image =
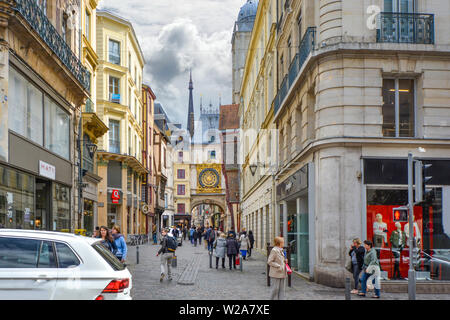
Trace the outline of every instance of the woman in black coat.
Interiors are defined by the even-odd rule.
[[[349,255],[351,257],[352,261],[352,270],[354,278],[355,284],[355,286],[351,293],[357,294],[358,292],[359,276],[362,270],[364,262],[365,250],[360,239],[359,238],[355,238],[354,240],[353,238],[353,243],[350,248]]]
[[[251,255],[252,250],[254,246],[255,239],[254,238],[253,232],[250,229],[248,235],[248,236],[250,244],[250,247],[248,249],[248,257],[252,256]]]
[[[229,261],[229,267],[231,271],[232,269],[232,261],[234,269],[236,269],[236,257],[239,251],[239,244],[234,235],[233,234],[229,234],[227,240],[227,254]]]

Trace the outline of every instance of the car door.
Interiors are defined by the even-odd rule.
[[[54,298],[56,282],[57,272],[52,242],[38,239],[32,239],[16,237],[0,237],[0,300],[9,300],[13,299],[28,300],[49,300]]]

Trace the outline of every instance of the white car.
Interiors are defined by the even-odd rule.
[[[127,268],[108,250],[100,243],[99,239],[64,233],[43,231],[21,230],[0,229],[0,300],[131,300],[132,277]]]

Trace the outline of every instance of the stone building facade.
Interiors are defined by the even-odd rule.
[[[435,254],[447,261],[450,247],[448,219],[449,215],[450,179],[438,172],[450,169],[450,85],[450,63],[449,1],[335,1],[328,0],[314,1],[289,1],[278,1],[278,29],[277,40],[278,92],[273,102],[274,122],[279,131],[278,168],[276,175],[277,201],[277,219],[280,223],[280,233],[287,238],[292,247],[294,270],[317,282],[334,286],[343,286],[346,273],[344,266],[348,256],[348,248],[354,237],[373,240],[382,265],[384,279],[393,279],[394,263],[392,244],[389,238],[399,222],[402,230],[408,229],[405,221],[395,221],[392,209],[405,203],[407,189],[406,160],[409,151],[427,163],[433,164],[431,186],[434,193],[428,201],[413,208],[418,230],[415,240],[419,243],[422,262],[414,267],[426,278],[437,280],[447,277],[436,266]],[[408,253],[404,250],[398,263],[403,278],[407,272]],[[385,237],[377,228],[384,225]]]
[[[79,196],[79,154],[77,144],[80,131],[81,111],[90,95],[90,72],[82,65],[79,28],[80,6],[77,1],[61,1],[57,2],[16,0],[16,1],[0,1],[0,35],[2,39],[0,47],[0,227],[74,232],[77,226],[75,213],[79,212],[79,204],[76,200]]]

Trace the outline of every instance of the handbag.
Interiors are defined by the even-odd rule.
[[[236,258],[236,265],[239,266],[240,264],[240,259],[238,255]]]
[[[289,265],[286,263],[286,270],[288,275],[291,275],[292,273],[292,271]]]
[[[352,262],[351,260],[347,260],[346,264],[345,265],[345,269],[351,273],[353,273],[352,268],[353,270],[352,266]]]
[[[177,257],[174,255],[172,259],[172,267],[175,268],[177,267]]]

